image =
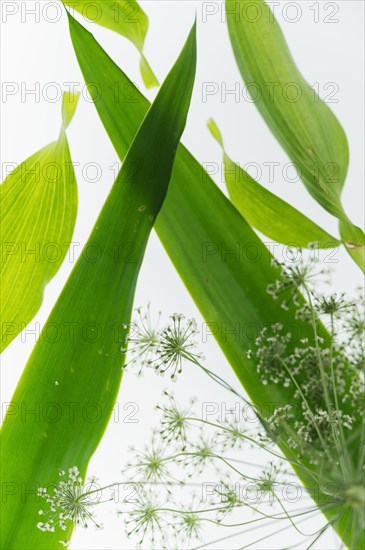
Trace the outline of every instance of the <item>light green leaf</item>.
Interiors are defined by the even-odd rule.
[[[365,254],[363,231],[351,222],[344,211],[341,201],[341,195],[349,165],[349,153],[346,135],[341,125],[327,104],[323,102],[300,73],[290,52],[283,34],[270,7],[262,0],[226,0],[227,21],[232,46],[241,75],[246,84],[255,89],[255,104],[273,133],[299,170],[302,180],[313,197],[329,212],[346,225],[347,231],[341,235],[344,240],[347,235],[357,238],[355,243],[347,243],[346,247],[355,261],[364,269],[362,259]]]
[[[242,168],[231,160],[225,151],[222,136],[215,122],[211,119],[208,123],[209,129],[223,149],[225,178],[231,200],[234,205],[250,225],[274,241],[287,245],[305,248],[315,243],[318,248],[332,248],[341,244],[339,240],[333,237],[295,208],[269,191],[255,180]]]
[[[278,270],[272,266],[269,252],[251,228],[189,152],[181,144],[178,151],[168,194],[157,220],[156,230],[167,252],[190,293],[206,320],[208,332],[215,337],[244,387],[263,415],[268,415],[272,402],[277,405],[295,402],[293,394],[289,388],[271,384],[263,385],[253,360],[249,360],[246,355],[261,329],[279,321],[293,330],[298,338],[313,338],[308,326],[295,318],[295,307],[284,312],[268,295],[266,289],[279,275]],[[123,101],[123,95],[116,105],[110,86],[110,82],[120,82],[120,90],[127,89],[129,94],[133,84],[103,50],[88,32],[80,26],[71,26],[71,37],[86,83],[97,83],[101,92],[101,99],[95,102],[96,109],[121,160],[123,159],[135,132],[148,109],[149,103],[138,90],[134,87],[136,101],[132,104]],[[334,526],[340,531],[344,530],[348,517],[344,514],[340,524]],[[334,519],[334,512],[329,509],[326,513],[330,519]],[[321,336],[328,338],[326,331],[320,327]],[[347,540],[351,541],[351,528],[346,533]],[[286,446],[285,451],[290,458],[290,450]],[[303,483],[309,481],[302,476]]]
[[[207,126],[211,133],[221,147],[224,152],[224,148],[225,150],[223,138],[221,132],[213,119],[209,119]]]
[[[65,257],[74,229],[77,212],[77,185],[65,131],[73,116],[78,102],[78,95],[64,93],[62,107],[63,125],[59,140],[47,146],[26,160],[11,172],[0,187],[1,213],[1,300],[0,313],[2,322],[1,351],[20,333],[36,314],[41,305],[45,287],[58,271]]]
[[[60,531],[53,533],[43,533],[37,529],[39,504],[32,497],[22,498],[24,487],[28,490],[58,480],[58,470],[77,466],[84,476],[89,461],[105,430],[119,389],[125,356],[122,349],[128,330],[124,323],[129,323],[137,278],[150,232],[166,194],[179,141],[185,126],[194,82],[196,62],[196,35],[194,26],[179,59],[166,79],[155,101],[143,121],[131,145],[121,171],[107,199],[82,255],[78,261],[46,325],[54,327],[48,338],[41,338],[31,356],[13,398],[2,428],[2,485],[3,493],[1,521],[2,547],[8,550],[61,548]],[[25,416],[23,405],[27,411],[34,406],[39,408],[40,414]],[[71,26],[76,33],[78,24],[74,22]]]
[[[68,92],[64,92],[62,99],[62,109],[63,129],[67,129],[74,115],[77,105],[79,97],[79,93],[75,94]]]
[[[148,88],[149,89],[157,87],[160,85],[158,80],[154,73],[153,72],[145,56],[142,53],[141,57],[140,66],[140,70],[143,81],[147,89]]]
[[[349,154],[346,136],[341,125],[331,110],[317,95],[300,73],[290,52],[282,32],[269,6],[262,0],[226,0],[227,21],[232,46],[241,75],[246,84],[256,85],[258,99],[255,104],[273,133],[292,160],[300,169],[302,179],[309,191],[320,204],[336,217],[343,218],[344,214],[340,198],[348,168]],[[255,11],[257,16],[253,17]]]
[[[83,17],[92,21],[108,29],[116,32],[131,41],[137,48],[141,55],[140,69],[143,80],[147,88],[152,88],[160,85],[143,53],[144,44],[149,24],[148,17],[136,0],[98,0],[91,2],[88,0],[62,0],[64,4],[71,8],[71,16],[75,10],[80,13]]]
[[[349,254],[362,270],[365,274],[365,236],[363,231],[358,227],[349,222],[341,220],[339,225],[341,237],[345,243],[346,248]]]

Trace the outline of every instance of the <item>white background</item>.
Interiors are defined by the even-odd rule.
[[[226,25],[222,21],[223,6],[218,4],[219,12],[203,23],[203,4],[198,1],[152,1],[141,3],[150,20],[150,30],[147,37],[145,53],[161,82],[178,55],[197,13],[199,60],[194,97],[183,141],[201,162],[221,162],[221,152],[205,127],[208,118],[213,116],[222,130],[227,149],[233,159],[242,164],[276,161],[281,163],[273,183],[269,184],[264,166],[261,181],[336,236],[338,223],[311,199],[301,183],[287,183],[280,172],[288,160],[252,104],[242,98],[238,103],[232,94],[223,103],[219,93],[202,103],[203,82],[216,82],[221,90],[223,82],[229,90],[241,81],[230,46]],[[350,169],[343,196],[345,207],[355,223],[362,225],[364,172],[363,167],[363,39],[364,5],[362,1],[348,0],[329,4],[339,7],[335,23],[325,23],[324,19],[333,10],[324,11],[325,2],[319,2],[320,22],[314,23],[313,1],[299,1],[302,16],[294,24],[295,10],[282,1],[276,12],[298,65],[310,84],[318,82],[321,95],[325,97],[324,84],[331,82],[338,84],[337,103],[331,105],[344,127],[348,137],[351,154]],[[65,15],[54,25],[41,16],[39,23],[30,14],[22,22],[21,7],[34,8],[36,1],[16,2],[20,12],[4,21],[4,7],[9,2],[3,2],[1,80],[32,88],[39,81],[41,92],[49,82],[78,82],[83,88],[83,80],[72,48]],[[153,410],[162,390],[171,385],[168,378],[162,379],[148,373],[144,378],[125,375],[118,401],[121,410],[126,403],[135,402],[139,408],[137,424],[111,423],[103,440],[90,465],[89,471],[106,484],[122,477],[121,471],[128,457],[128,446],[132,443],[140,447],[148,440],[157,418]],[[110,168],[118,159],[92,104],[82,99],[68,133],[73,160],[81,163],[98,162],[103,172],[100,181],[92,183],[83,179],[81,169],[77,169],[80,211],[73,241],[84,243],[113,182],[113,172]],[[38,102],[29,95],[24,102],[20,92],[2,100],[2,162],[20,162],[57,137],[60,127],[60,103],[53,103],[44,98]],[[177,310],[202,322],[201,318],[155,235],[152,235],[140,276],[135,303],[140,306],[151,302],[152,311],[162,310],[164,318]],[[98,510],[105,527],[104,532],[77,531],[72,546],[80,549],[133,548],[133,543],[127,540],[120,520],[111,506]],[[18,336],[2,357],[2,400],[9,401],[34,343],[34,335]],[[142,85],[138,70],[139,56],[133,46],[120,36],[82,20],[112,57],[134,81]],[[186,403],[189,397],[198,394],[199,400],[220,402],[226,399],[224,392],[188,366],[174,390],[181,403]],[[335,286],[337,290],[352,292],[361,281],[361,273],[343,250],[336,255]],[[44,322],[72,267],[67,261],[47,289],[41,310],[29,328]],[[234,383],[234,376],[216,344],[211,339],[201,347],[209,366]],[[278,548],[295,543],[299,536],[287,530],[285,536],[266,540],[260,548]],[[240,548],[248,540],[237,537],[213,548]],[[321,540],[320,548],[334,548],[335,538],[330,534]],[[208,531],[206,540],[217,537]],[[215,180],[224,189],[219,177]],[[258,455],[257,462],[266,460]]]

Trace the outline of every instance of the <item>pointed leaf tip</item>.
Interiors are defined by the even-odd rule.
[[[62,99],[62,112],[63,128],[66,129],[69,125],[73,117],[79,101],[80,93],[64,92]]]
[[[214,120],[210,118],[207,124],[208,129],[209,129],[211,134],[216,140],[222,148],[224,151],[224,143],[222,135],[217,125]]]

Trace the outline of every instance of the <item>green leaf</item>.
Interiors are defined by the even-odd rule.
[[[143,80],[147,88],[159,87],[159,83],[143,53],[144,44],[149,24],[148,17],[136,0],[98,0],[91,2],[88,0],[62,0],[65,5],[81,14],[86,18],[108,29],[116,32],[131,41],[137,48],[141,55],[140,69]]]
[[[291,54],[283,34],[270,7],[262,0],[226,0],[226,14],[230,38],[238,67],[244,82],[251,87],[255,87],[255,104],[269,127],[290,158],[295,164],[307,189],[319,204],[345,224],[347,231],[341,234],[343,239],[348,235],[357,238],[356,242],[345,243],[346,247],[357,264],[363,268],[364,246],[364,234],[361,229],[353,225],[344,211],[341,201],[341,195],[349,165],[349,153],[347,140],[344,130],[332,111],[319,97],[300,73]]]
[[[223,138],[221,132],[213,119],[209,119],[207,126],[211,133],[221,147],[223,151],[225,150]]]
[[[262,0],[226,0],[227,20],[230,38],[238,67],[245,83],[255,84],[258,96],[255,104],[271,130],[291,159],[300,169],[302,179],[312,196],[333,215],[340,218],[344,216],[340,198],[348,168],[349,154],[346,136],[339,122],[331,110],[317,95],[300,73],[290,52],[282,32],[269,6]]]
[[[363,231],[358,227],[346,221],[340,220],[339,224],[341,237],[345,243],[346,248],[348,252],[352,258],[358,265],[362,270],[365,274],[365,236]]]
[[[74,115],[78,103],[79,93],[75,94],[68,92],[64,92],[62,99],[62,111],[63,129],[67,129]]]
[[[224,164],[225,178],[230,198],[234,205],[250,225],[274,241],[287,245],[305,248],[315,243],[318,248],[332,248],[341,244],[339,240],[333,237],[295,208],[269,191],[255,180],[243,169],[237,164],[232,161],[225,151],[222,136],[215,122],[211,119],[207,124],[212,134],[221,146],[224,154]]]
[[[156,230],[168,254],[206,321],[206,329],[215,337],[244,387],[263,415],[268,415],[274,402],[276,406],[296,401],[290,389],[273,385],[264,386],[257,371],[255,363],[247,358],[246,353],[263,327],[279,322],[293,330],[293,348],[296,338],[312,338],[310,327],[295,318],[295,307],[284,312],[267,294],[267,286],[278,278],[279,272],[271,263],[270,253],[240,214],[218,188],[201,166],[184,147],[180,144],[167,197],[157,219]],[[96,82],[101,92],[101,99],[95,102],[96,109],[121,160],[123,159],[135,132],[148,109],[149,103],[88,32],[80,26],[71,25],[70,30],[75,51],[87,85]],[[110,82],[119,82],[121,93],[119,102],[115,103],[113,93],[110,89]],[[127,103],[123,98],[134,89],[135,102]],[[348,520],[345,513],[339,525],[334,526],[341,531]],[[334,519],[335,513],[329,509],[326,513],[330,519]],[[320,327],[321,336],[328,338],[327,332]],[[351,542],[351,528],[346,535]],[[285,452],[290,458],[290,449],[286,448]],[[302,476],[303,482],[308,484],[308,480]]]
[[[58,141],[47,146],[26,160],[11,172],[0,187],[1,215],[1,301],[0,312],[2,323],[1,352],[5,349],[33,318],[41,306],[45,287],[58,271],[65,257],[74,229],[77,212],[77,186],[65,130],[72,118],[78,102],[78,95],[64,93],[62,107],[63,126]]]
[[[132,143],[122,168],[94,227],[87,244],[51,314],[46,326],[52,327],[48,337],[39,340],[30,358],[7,413],[2,430],[2,482],[3,496],[1,533],[3,549],[38,549],[61,548],[60,533],[42,533],[37,528],[39,504],[29,493],[24,502],[24,492],[57,480],[59,467],[65,469],[77,465],[84,476],[89,461],[105,430],[118,393],[125,356],[122,349],[128,329],[124,323],[129,323],[137,278],[150,232],[166,194],[179,141],[185,126],[195,77],[196,57],[196,34],[194,26],[180,57],[166,79],[155,101],[143,121]],[[24,412],[35,407],[40,411],[38,416]],[[76,33],[77,23],[72,25]]]
[[[300,73],[291,54],[283,34],[270,7],[262,0],[226,0],[227,22],[231,41],[237,64],[243,79],[250,88],[254,85],[257,96],[255,104],[271,130],[291,159],[299,169],[302,180],[313,197],[330,213],[338,218],[348,229],[341,235],[343,239],[356,237],[356,243],[350,242],[345,245],[354,259],[362,268],[365,252],[363,231],[352,224],[344,211],[341,201],[341,195],[349,165],[349,153],[347,140],[344,130],[332,111],[319,97]]]
[[[140,66],[140,70],[143,81],[146,87],[146,88],[150,89],[152,88],[159,87],[160,84],[157,78],[153,72],[145,56],[142,53],[141,57]]]

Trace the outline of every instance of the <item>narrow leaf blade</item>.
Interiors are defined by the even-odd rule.
[[[341,236],[345,244],[347,250],[351,257],[365,274],[365,237],[364,233],[361,228],[354,225],[350,222],[340,220],[339,227]]]
[[[291,54],[282,32],[269,6],[262,0],[226,0],[226,10],[229,33],[237,64],[243,79],[246,83],[254,83],[259,91],[260,97],[255,103],[266,122],[291,159],[300,169],[302,179],[308,190],[319,203],[332,214],[339,218],[344,216],[340,198],[348,168],[349,156],[347,140],[344,131],[334,114],[310,87],[299,71]],[[255,18],[251,17],[254,10],[260,15]]]
[[[212,134],[221,146],[224,154],[224,170],[226,183],[230,198],[233,204],[250,225],[274,241],[290,246],[306,248],[314,244],[319,248],[332,248],[341,244],[339,240],[333,237],[295,208],[263,187],[242,168],[231,160],[225,151],[222,136],[215,122],[210,120],[208,124]]]
[[[345,212],[341,202],[341,195],[347,173],[349,161],[349,150],[346,135],[339,121],[325,102],[321,100],[302,75],[295,63],[282,32],[270,7],[264,0],[226,0],[226,11],[229,34],[238,67],[245,83],[251,87],[253,83],[258,93],[256,106],[276,138],[299,169],[302,180],[308,190],[318,203],[330,213],[339,219],[348,229],[341,235],[349,252],[355,261],[363,270],[364,244],[364,233],[351,223]],[[346,235],[357,238],[357,242],[346,242]]]
[[[167,78],[132,143],[122,168],[102,210],[82,255],[76,265],[48,321],[53,327],[71,327],[71,333],[63,328],[61,336],[57,341],[42,340],[36,345],[15,393],[2,429],[2,487],[6,494],[1,517],[2,524],[1,533],[3,547],[9,549],[37,549],[62,548],[60,540],[63,532],[43,533],[37,529],[39,503],[33,498],[27,498],[24,503],[20,491],[9,493],[9,487],[24,487],[28,490],[35,490],[37,485],[57,482],[59,468],[67,469],[76,465],[84,476],[89,461],[105,430],[119,389],[125,355],[122,349],[130,319],[136,282],[151,229],[165,197],[179,140],[184,129],[194,82],[196,61],[196,39],[194,26],[181,55]],[[22,402],[28,410],[34,404],[39,407],[40,415],[32,416],[25,423],[18,408]],[[96,261],[90,261],[89,250],[100,252]],[[51,404],[56,417],[45,414]]]

